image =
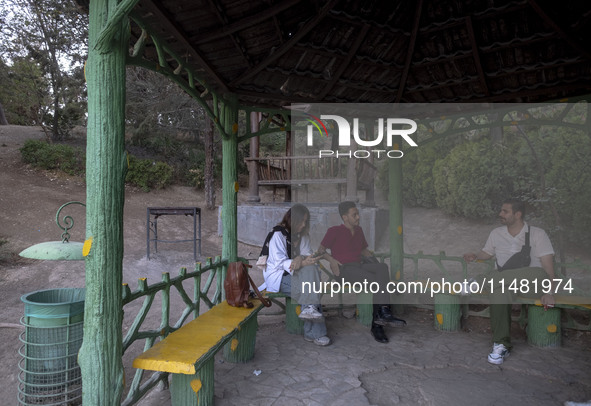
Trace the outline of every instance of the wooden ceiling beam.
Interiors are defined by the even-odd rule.
[[[570,36],[567,32],[560,27],[553,19],[549,17],[546,13],[535,0],[528,0],[529,4],[544,22],[554,29],[559,36],[571,46],[576,50],[586,57],[587,59],[591,59],[591,54],[589,50],[578,41]]]
[[[167,11],[162,9],[151,0],[143,0],[141,4],[145,7],[146,11],[153,13],[156,18],[161,22],[165,29],[175,37],[186,49],[187,54],[191,56],[207,74],[211,76],[214,80],[221,88],[224,91],[228,92],[229,90],[226,84],[204,58],[191,43],[184,32],[180,31]]]
[[[287,41],[283,45],[276,49],[261,62],[253,68],[248,70],[239,77],[233,80],[229,85],[233,87],[240,85],[241,83],[257,74],[270,64],[278,59],[291,49],[295,44],[317,26],[331,9],[337,4],[339,0],[330,0],[324,6],[316,15],[315,17],[310,20]]]
[[[476,39],[473,28],[471,17],[467,16],[465,19],[467,32],[469,37],[472,49],[472,54],[473,58],[476,68],[481,86],[486,96],[491,95],[486,81],[486,77],[481,63],[478,46],[477,47]]]
[[[235,36],[233,32],[227,35],[229,36],[234,46],[238,51],[243,59],[250,68],[252,66],[252,62],[250,58],[246,52],[246,47],[242,43],[239,37]],[[215,1],[211,0],[207,0],[210,6],[215,12],[218,18],[224,26],[229,25],[229,20],[227,16],[224,11],[220,2]]]
[[[356,54],[361,44],[364,40],[368,32],[371,27],[368,25],[364,25],[361,29],[360,33],[357,36],[345,59],[340,63],[338,68],[328,83],[319,94],[317,98],[321,100],[327,95],[341,77],[344,72],[349,66],[352,60]]]
[[[395,103],[399,103],[402,97],[403,92],[406,85],[406,82],[412,61],[412,58],[419,28],[420,19],[422,11],[423,0],[418,0],[413,23],[412,33],[410,39],[410,43],[407,52],[405,64],[396,97],[394,101]]]
[[[260,12],[225,26],[212,32],[200,34],[197,38],[194,38],[194,42],[199,45],[217,39],[221,38],[264,21],[273,17],[285,10],[301,2],[303,0],[285,0]]]

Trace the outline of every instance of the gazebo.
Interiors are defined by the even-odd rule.
[[[299,0],[177,1],[129,0],[77,0],[89,12],[89,55],[86,67],[88,89],[87,190],[87,237],[92,243],[86,259],[86,299],[84,341],[79,357],[83,377],[85,405],[118,405],[123,387],[121,286],[122,280],[124,183],[127,161],[124,146],[125,65],[136,65],[162,73],[200,102],[222,136],[223,154],[223,242],[221,257],[230,261],[237,260],[237,143],[271,132],[290,130],[289,111],[283,108],[292,103],[456,103],[541,102],[588,94],[591,88],[591,50],[588,41],[591,24],[591,4],[584,2],[558,2],[550,0],[457,1],[445,0],[391,1]],[[401,161],[393,159],[390,165],[390,230],[398,230],[391,240],[391,269],[402,270],[402,248]],[[246,111],[247,129],[238,130],[238,110]],[[268,123],[250,127],[252,121]]]

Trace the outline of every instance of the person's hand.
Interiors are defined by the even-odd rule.
[[[332,272],[335,276],[339,276],[340,274],[340,270],[339,266],[342,265],[340,262],[333,258],[330,261],[330,267]]]
[[[292,260],[290,267],[291,270],[294,271],[299,269],[302,265],[303,259],[301,256],[297,256],[296,258]]]
[[[319,257],[313,257],[313,255],[311,255],[307,257],[301,262],[301,267],[308,266],[315,264],[318,261]]]
[[[544,310],[554,307],[555,303],[555,299],[552,294],[544,294],[541,298],[540,300],[544,308]]]
[[[463,259],[468,263],[473,261],[477,259],[477,255],[472,253],[467,253],[463,255]]]

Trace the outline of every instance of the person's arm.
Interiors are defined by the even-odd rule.
[[[494,256],[490,254],[482,250],[476,254],[472,253],[467,253],[463,255],[464,260],[469,263],[470,262],[477,260],[486,260],[490,259]]]
[[[291,272],[290,269],[292,265],[292,261],[289,257],[287,251],[287,247],[285,239],[280,232],[275,232],[269,243],[269,255],[267,263],[271,263],[273,267],[278,270]]]
[[[361,256],[364,257],[373,257],[374,255],[374,253],[366,248],[364,248],[361,253]]]
[[[547,274],[551,282],[550,286],[553,287],[553,282],[555,274],[554,269],[554,259],[552,254],[548,254],[540,257],[540,261],[543,268]],[[555,300],[553,294],[553,289],[551,292],[543,295],[540,300],[546,311],[548,307],[553,307],[555,304]]]
[[[317,258],[320,259],[324,259],[328,261],[332,272],[335,276],[339,276],[340,274],[340,270],[339,266],[343,264],[341,263],[333,257],[327,252],[327,248],[320,244],[318,252],[324,253],[323,254],[323,255]]]

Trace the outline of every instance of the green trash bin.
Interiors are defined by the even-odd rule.
[[[18,401],[20,405],[72,405],[81,404],[82,391],[80,370],[77,361],[78,352],[82,343],[85,288],[66,288],[32,292],[21,297],[24,304],[24,316],[20,322],[26,327],[20,338],[23,344],[18,352],[22,358],[20,364]]]

